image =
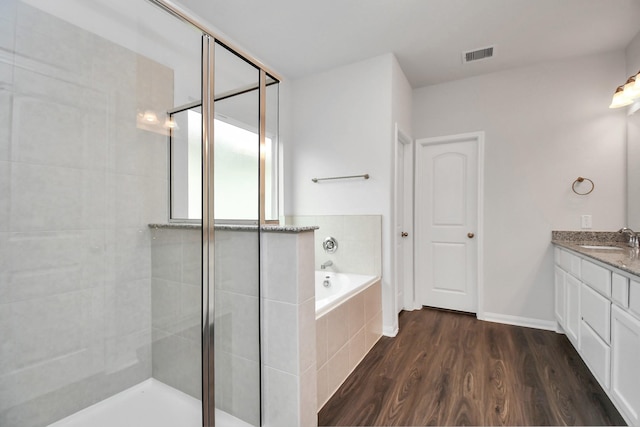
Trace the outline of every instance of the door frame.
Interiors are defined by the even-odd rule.
[[[477,252],[476,265],[477,273],[476,306],[476,317],[480,320],[485,320],[484,301],[484,197],[484,159],[485,131],[478,131],[474,132],[417,139],[415,145],[417,150],[418,144],[423,145],[438,145],[473,140],[477,143],[477,213],[477,228],[476,232],[477,242]],[[418,215],[417,206],[414,205],[414,218]],[[415,299],[414,293],[414,306],[422,307]],[[416,277],[416,266],[414,262],[414,277]],[[414,172],[414,182],[417,170],[417,163]],[[414,239],[414,254],[416,250],[416,242]]]
[[[414,157],[415,147],[414,140],[395,123],[394,140],[393,203],[393,215],[391,227],[392,239],[392,245],[394,294],[393,301],[394,318],[397,318],[398,309],[411,310],[416,309],[415,303],[414,268],[414,246],[413,242],[414,220]],[[401,172],[404,178],[403,201],[403,219],[405,230],[409,234],[404,250],[404,263],[400,260],[397,251],[398,244],[401,237],[397,235],[395,228],[398,217],[400,213],[397,186],[400,176]],[[399,151],[403,149],[403,164],[399,165]],[[400,268],[403,272],[403,283],[399,283]],[[400,291],[402,292],[402,301],[398,300]],[[397,323],[394,328],[397,330]]]

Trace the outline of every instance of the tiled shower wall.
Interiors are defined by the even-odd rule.
[[[151,228],[151,314],[152,338],[152,377],[196,398],[201,399],[201,319],[202,235],[201,228],[180,229],[162,228]]]
[[[215,230],[215,333],[216,407],[253,425],[260,425],[260,355],[259,262],[259,250],[258,233],[254,231]]]
[[[42,426],[98,401],[151,376],[151,265],[150,232],[146,224],[165,220],[167,201],[166,136],[136,128],[136,112],[146,102],[165,109],[172,108],[173,77],[172,70],[15,0],[1,0],[0,5],[0,338],[0,426]]]
[[[259,314],[258,231],[215,230],[215,351],[216,407],[253,425],[258,425],[260,421],[260,365]],[[152,272],[151,312],[153,340],[152,347],[152,377],[196,398],[201,399],[201,347],[202,233],[200,227],[174,226],[168,227],[152,228],[151,258]]]
[[[301,215],[299,216],[289,216],[285,218],[287,224],[303,226],[314,225],[320,227],[315,233],[315,269],[320,271],[320,265],[330,259],[333,263],[327,270],[345,273],[367,274],[381,276],[381,258],[382,248],[381,237],[382,217],[378,215],[321,215],[315,216]],[[324,239],[329,236],[334,237],[338,242],[338,250],[332,254],[325,253],[322,246]]]

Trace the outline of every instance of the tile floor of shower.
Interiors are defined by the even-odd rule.
[[[50,425],[49,427],[107,427],[131,425],[133,419],[136,427],[202,427],[201,401],[163,383],[154,379],[149,379],[145,381]],[[223,411],[216,409],[215,413],[217,426],[228,427],[250,427],[247,423]]]

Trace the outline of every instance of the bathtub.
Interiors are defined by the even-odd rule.
[[[365,275],[346,273],[339,273],[323,271],[315,271],[315,284],[316,300],[315,304],[316,312],[316,318],[321,317],[343,302],[347,300],[352,296],[374,283],[378,278],[372,275]],[[325,280],[329,282],[329,286],[324,285]]]

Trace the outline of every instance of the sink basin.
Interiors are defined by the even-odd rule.
[[[580,245],[581,248],[587,249],[600,250],[621,251],[624,249],[622,248],[617,246],[601,245]]]

